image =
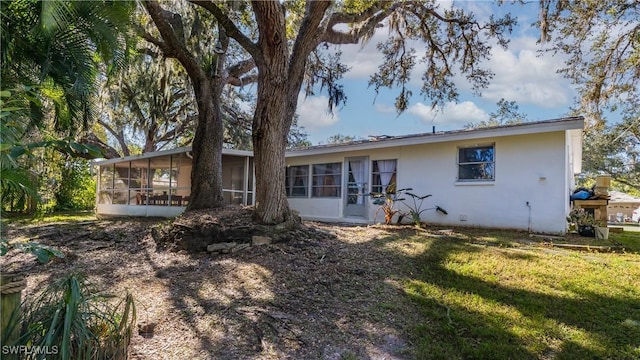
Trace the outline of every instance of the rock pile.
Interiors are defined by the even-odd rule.
[[[188,212],[170,221],[152,229],[153,237],[159,249],[173,251],[185,250],[191,252],[233,253],[248,248],[248,247],[288,241],[295,239],[310,237],[316,230],[304,226],[297,216],[285,223],[272,226],[259,224],[254,221],[254,208],[249,206],[229,206],[225,208],[201,210]]]

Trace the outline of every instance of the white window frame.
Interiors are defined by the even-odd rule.
[[[395,174],[396,180],[395,182],[397,183],[398,171],[398,159],[379,159],[375,160],[372,160],[371,165],[371,192],[384,193],[386,190],[387,186],[392,184],[394,182],[390,182],[388,185],[378,184],[380,185],[374,183],[375,177],[376,175],[380,175],[381,173],[378,168],[378,172],[374,171],[374,167],[375,169],[374,163],[381,161],[395,161],[395,167],[392,173],[390,178],[393,179],[393,175]]]
[[[310,194],[309,187],[310,181],[310,169],[309,165],[290,165],[286,167],[285,186],[287,190],[287,197],[294,198],[308,198]],[[307,185],[301,186],[292,185],[294,186],[288,186],[290,177],[290,172],[294,168],[306,168],[307,170],[305,177],[304,183]],[[304,195],[293,194],[293,189],[301,189],[304,188]],[[299,175],[295,178],[302,178],[304,177]],[[295,179],[294,182],[295,185]]]
[[[495,182],[496,174],[496,147],[494,142],[489,144],[478,144],[470,146],[461,146],[457,147],[456,153],[457,165],[457,170],[456,181],[462,183],[491,183]],[[493,176],[490,178],[460,178],[461,172],[461,166],[476,165],[480,165],[483,164],[491,164],[492,170],[491,175]],[[479,149],[482,148],[492,148],[492,157],[491,161],[468,161],[462,162],[460,158],[460,154],[461,150],[475,149]]]
[[[343,162],[332,162],[330,163],[320,163],[311,165],[311,191],[310,196],[313,198],[342,198],[342,190]],[[316,167],[324,165],[335,165],[337,172],[318,174],[316,174]],[[322,189],[326,188],[337,189],[336,195],[316,195],[316,189],[318,189],[320,193]],[[324,176],[332,176],[334,181],[337,176],[337,181],[335,181],[333,185],[328,186],[324,184]],[[323,179],[322,184],[319,185],[315,183],[321,176]]]

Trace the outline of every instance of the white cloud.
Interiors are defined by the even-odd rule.
[[[350,69],[345,75],[345,79],[368,79],[373,74],[377,73],[379,65],[382,64],[384,58],[383,55],[377,48],[378,43],[386,40],[389,34],[387,25],[385,27],[376,29],[373,37],[363,46],[359,44],[341,46],[342,54],[341,58],[343,63]]]
[[[449,102],[440,109],[434,109],[422,103],[418,103],[410,107],[407,112],[417,116],[425,123],[431,124],[431,123],[443,125],[453,128],[459,128],[471,122],[477,122],[487,120],[488,116],[486,112],[480,108],[474,103],[469,101],[459,103]]]
[[[496,74],[489,86],[483,93],[483,97],[497,101],[503,98],[510,101],[515,101],[519,104],[530,104],[542,107],[550,108],[566,106],[571,102],[573,95],[571,86],[568,80],[564,79],[557,71],[563,64],[563,60],[550,54],[537,54],[538,46],[535,39],[531,37],[512,39],[512,47],[506,51],[499,48],[494,48],[493,55],[487,66]]]
[[[454,4],[452,3],[444,5],[450,6],[446,8],[449,9],[452,5],[456,8],[462,8],[467,12],[473,14],[477,20],[485,22],[489,20],[492,15],[495,15],[494,9],[492,7],[492,2],[486,1],[458,1]]]
[[[379,113],[392,113],[396,112],[396,108],[393,106],[382,104],[378,104],[377,102],[374,106],[374,110]]]
[[[564,66],[565,58],[559,55],[554,56],[550,53],[538,53],[541,47],[535,34],[527,33],[529,19],[524,21],[512,35],[508,50],[504,50],[494,43],[491,58],[483,63],[481,67],[491,70],[495,75],[486,89],[481,89],[482,97],[490,102],[495,103],[502,98],[508,101],[514,101],[521,106],[528,105],[544,109],[567,108],[571,105],[576,95],[575,87],[556,70]],[[383,56],[374,46],[388,37],[388,26],[378,29],[369,43],[364,48],[359,45],[342,46],[343,60],[351,69],[345,76],[346,80],[367,79],[378,71],[378,66],[383,62]],[[479,18],[488,17],[493,11],[490,3],[463,2],[452,4],[473,10]],[[423,85],[421,78],[426,66],[418,61],[411,77],[410,84],[416,96]],[[471,90],[471,84],[459,74],[453,78],[463,99]],[[421,56],[425,46],[416,42],[411,44]],[[441,9],[451,6],[450,2],[440,3]],[[376,106],[376,111],[383,112],[384,108]]]
[[[340,120],[338,112],[335,107],[331,113],[328,108],[328,96],[310,96],[305,98],[304,94],[300,93],[298,97],[297,109],[297,113],[299,116],[298,124],[308,129],[316,129],[330,126],[335,124]]]

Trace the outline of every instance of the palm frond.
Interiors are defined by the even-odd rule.
[[[136,311],[133,298],[130,294],[113,306],[109,300],[110,296],[102,295],[97,287],[86,280],[84,276],[77,274],[72,274],[52,283],[36,298],[25,300],[22,306],[24,330],[16,345],[28,344],[34,346],[52,347],[57,346],[60,358],[67,359],[101,359],[124,358],[132,335],[132,329],[136,320]]]

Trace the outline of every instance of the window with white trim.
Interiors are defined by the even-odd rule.
[[[312,165],[312,197],[340,197],[341,195],[342,163],[329,163],[327,164],[318,164]]]
[[[495,144],[489,145],[458,148],[458,181],[493,181],[495,178]]]
[[[372,184],[371,191],[375,193],[384,193],[389,185],[396,183],[396,177],[397,159],[392,159],[390,160],[378,160],[372,161]]]
[[[300,166],[288,166],[286,169],[286,181],[285,183],[286,193],[288,197],[307,197],[308,193],[309,165],[304,165]]]

